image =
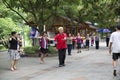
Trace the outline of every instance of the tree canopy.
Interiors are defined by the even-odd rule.
[[[16,31],[20,30],[18,26],[17,27],[17,23],[21,21],[20,17],[16,14],[15,14],[8,9],[3,5],[1,1],[0,2],[0,39],[3,37],[5,37],[10,34],[11,31]]]
[[[119,0],[85,0],[2,0],[5,6],[20,16],[25,22],[27,24],[31,26],[36,28],[39,32],[42,32],[43,28],[43,24],[48,25],[48,27],[51,27],[53,24],[56,16],[64,16],[70,18],[71,20],[72,21],[77,20],[75,21],[79,22],[79,23],[88,21],[93,23],[98,23],[99,25],[99,27],[108,27],[115,24],[115,21],[119,18],[120,12],[119,14],[120,4],[119,6],[120,2]],[[24,16],[22,13],[22,11],[25,14]],[[39,27],[36,27],[37,26]]]

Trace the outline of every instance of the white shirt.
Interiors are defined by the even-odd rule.
[[[43,37],[44,41],[44,47],[46,50],[47,46],[46,39],[44,38]]]
[[[112,53],[120,53],[120,32],[116,31],[117,32],[114,32],[111,34],[110,41],[112,44]]]

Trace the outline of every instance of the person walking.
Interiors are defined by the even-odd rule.
[[[99,37],[98,33],[95,37],[95,48],[98,49],[99,49]]]
[[[89,34],[87,34],[86,39],[86,47],[89,51],[89,38],[90,40]]]
[[[119,57],[120,59],[120,24],[117,24],[116,28],[117,26],[117,30],[111,34],[109,48],[109,53],[111,54],[112,52],[113,66],[114,70],[113,71],[113,75],[116,76],[117,76],[118,60]]]
[[[94,36],[92,34],[91,39],[91,46],[95,45],[94,44]]]
[[[78,52],[76,53],[81,53],[81,47],[82,39],[80,35],[80,33],[78,33],[77,36],[76,41],[77,39],[77,46]]]
[[[73,35],[72,40],[73,49],[75,49],[76,37],[77,36]]]
[[[18,39],[21,40],[21,42],[18,43],[19,50],[17,51],[20,53],[22,48],[22,38],[20,34],[18,34]]]
[[[67,45],[68,51],[68,55],[71,55],[71,51],[73,47],[72,42],[72,37],[71,33],[69,33],[67,39]]]
[[[64,34],[64,31],[63,27],[59,27],[58,29],[59,33],[55,36],[55,41],[57,42],[56,46],[58,50],[59,63],[59,67],[61,67],[65,66],[65,62],[66,54],[66,50],[67,46],[66,43],[67,36],[65,32]]]
[[[106,36],[106,45],[108,48],[110,37],[110,35],[108,33]]]
[[[11,71],[15,71],[17,69],[16,65],[17,67],[17,63],[20,58],[20,56],[17,49],[18,47],[18,43],[21,42],[17,37],[17,32],[11,32],[11,37],[9,39],[10,46],[9,50],[9,54],[11,59],[11,69],[10,67]]]
[[[44,58],[45,58],[47,53],[48,53],[48,42],[47,33],[45,32],[43,32],[42,38],[40,40],[40,46],[41,46],[40,50],[41,54],[40,59],[41,61],[40,62],[41,64],[45,63]]]

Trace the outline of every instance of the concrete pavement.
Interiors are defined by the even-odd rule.
[[[46,58],[46,63],[44,64],[40,64],[39,58],[21,58],[18,65],[18,70],[14,72],[12,72],[9,70],[10,60],[9,62],[9,57],[6,52],[0,52],[0,80],[120,80],[119,76],[115,78],[113,77],[112,72],[113,68],[112,67],[112,61],[111,57],[108,53],[108,51],[106,47],[105,48],[105,43],[100,43],[100,48],[99,50],[95,50],[94,47],[91,47],[89,51],[85,50],[85,49],[81,51],[83,52],[78,54],[76,50],[73,50],[72,52],[72,56],[67,56],[66,62],[66,66],[64,67],[58,67],[58,61],[57,57],[50,57]]]

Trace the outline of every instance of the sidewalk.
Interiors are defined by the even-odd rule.
[[[67,56],[66,65],[67,66],[58,68],[58,58],[56,57],[50,57],[46,58],[46,63],[44,64],[40,64],[39,58],[21,58],[18,65],[18,70],[14,72],[11,72],[9,69],[9,63],[10,65],[9,57],[6,52],[0,52],[0,80],[113,80],[112,70],[112,61],[111,57],[108,53],[106,46],[105,48],[105,43],[101,43],[100,45],[100,49],[99,50],[95,50],[94,47],[90,47],[92,48],[88,51],[86,50],[82,50],[82,53],[78,54],[76,50],[73,50],[72,55],[73,56]],[[119,80],[120,80],[120,79],[116,79]],[[118,76],[117,78],[119,78]]]

